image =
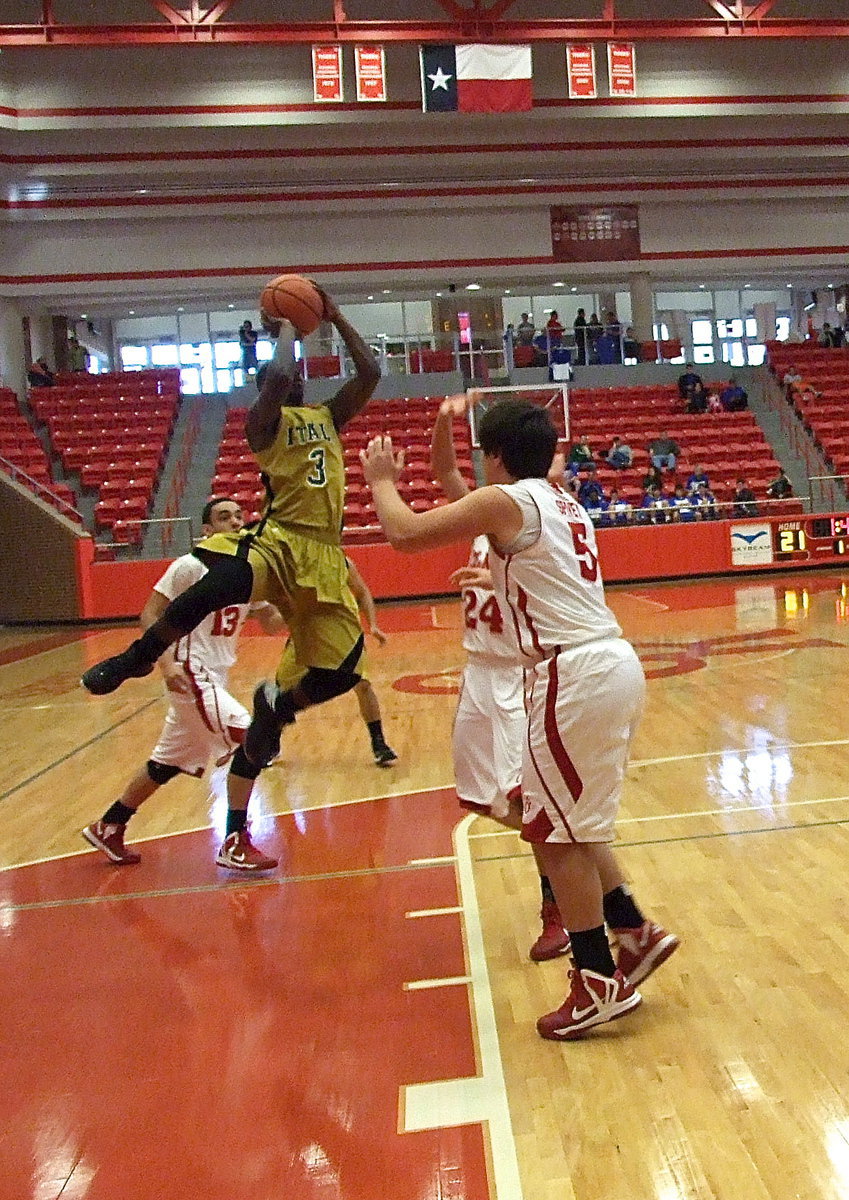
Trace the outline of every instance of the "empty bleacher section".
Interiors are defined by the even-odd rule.
[[[10,389],[0,388],[0,467],[73,519],[79,519],[75,505],[76,498],[73,490],[66,485],[53,479],[48,458],[38,437],[20,410],[16,394]]]
[[[162,370],[105,375],[64,377],[56,387],[33,389],[28,396],[35,417],[46,425],[51,445],[67,473],[77,473],[81,489],[92,489],[98,494],[93,514],[97,531],[107,531],[115,542],[135,543],[141,540],[142,522],[147,518],[173,430],[179,406],[179,370]]]
[[[831,348],[821,347],[814,342],[795,344],[768,342],[768,364],[777,382],[784,390],[789,404],[821,452],[828,466],[835,476],[849,476],[849,347]],[[787,373],[799,374],[801,379],[785,388],[782,382]]]
[[[363,478],[359,454],[372,436],[379,433],[390,434],[395,445],[405,449],[405,471],[399,486],[403,496],[417,512],[427,509],[443,500],[437,484],[432,479],[430,465],[430,437],[437,411],[443,397],[374,400],[365,412],[346,425],[343,435],[346,481],[344,536],[348,542],[369,537],[377,541],[381,536],[369,490]],[[226,419],[211,489],[212,494],[230,494],[241,503],[249,519],[257,518],[266,497],[256,464],[244,436],[245,409],[231,409]],[[458,468],[473,487],[475,479],[469,429],[457,423]]]

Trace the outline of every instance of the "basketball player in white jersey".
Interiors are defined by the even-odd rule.
[[[210,614],[190,633],[169,647],[158,662],[168,692],[169,706],[160,736],[148,762],[132,777],[120,799],[82,832],[84,838],[119,866],[139,863],[141,855],[123,844],[126,826],[141,804],[179,773],[201,777],[213,753],[219,766],[240,752],[251,714],[226,690],[228,669],[233,665],[239,633],[249,613],[254,613],[267,633],[280,633],[284,620],[273,605],[264,603],[231,605]],[[278,864],[252,844],[247,828],[247,805],[251,782],[229,774],[228,779],[228,814],[226,836],[215,861],[225,868],[243,871],[270,870]],[[201,578],[208,569],[191,553],[174,560],[154,587],[141,616],[142,628],[149,628],[172,600]],[[201,526],[206,536],[216,532],[237,532],[245,525],[240,504],[227,497],[215,497],[204,506]]]
[[[571,940],[573,963],[570,992],[561,1007],[537,1020],[538,1032],[547,1039],[570,1040],[637,1007],[642,999],[635,986],[673,953],[679,940],[643,916],[610,849],[631,738],[642,709],[645,685],[641,664],[605,602],[593,528],[585,511],[569,494],[545,480],[556,449],[557,433],[547,413],[526,401],[510,400],[494,405],[481,419],[479,433],[487,484],[451,504],[422,513],[411,512],[395,487],[404,462],[386,437],[374,438],[361,456],[382,528],[394,548],[411,553],[486,534],[495,593],[512,623],[526,674],[527,719],[522,763],[523,837],[537,847]],[[618,959],[614,962],[604,922],[618,940]],[[450,398],[458,413],[468,406],[466,396]]]
[[[463,644],[466,655],[452,737],[452,752],[457,793],[460,806],[487,816],[513,830],[521,827],[521,766],[525,724],[524,673],[517,660],[515,635],[494,592],[488,565],[489,542],[483,534],[473,540],[468,566],[454,573],[451,578],[460,587],[464,621]],[[432,472],[448,500],[459,500],[470,491],[457,466],[453,432],[454,405],[450,399],[442,403],[432,433],[431,460]],[[538,862],[542,895],[541,914],[542,930],[528,953],[533,961],[549,960],[569,951],[569,943],[551,886]]]

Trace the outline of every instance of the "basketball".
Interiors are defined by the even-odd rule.
[[[321,294],[312,282],[303,276],[292,274],[283,274],[274,278],[263,288],[259,302],[261,311],[272,318],[289,320],[302,335],[307,335],[317,329],[324,316],[324,301]]]

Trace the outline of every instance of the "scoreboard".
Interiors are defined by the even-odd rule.
[[[824,515],[820,516],[803,516],[787,520],[777,520],[772,523],[773,553],[775,561],[808,562],[815,560],[824,561],[841,558],[849,553],[849,518],[845,515]]]

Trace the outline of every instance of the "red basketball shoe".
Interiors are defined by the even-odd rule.
[[[262,871],[274,869],[278,866],[278,859],[268,856],[253,845],[246,829],[229,834],[223,842],[216,858],[216,864],[232,870],[247,871]]]
[[[571,947],[569,935],[564,928],[558,906],[554,901],[547,900],[542,903],[541,914],[542,930],[539,936],[532,946],[529,952],[530,959],[537,962],[552,959],[569,952]]]
[[[650,921],[646,921],[638,929],[614,929],[613,932],[618,942],[619,950],[617,961],[617,969],[634,985],[640,983],[672,955],[680,944],[679,938]]]
[[[140,863],[141,855],[137,852],[126,848],[123,841],[126,826],[122,824],[106,824],[101,819],[82,829],[82,836],[94,847],[104,852],[111,861],[118,865],[130,865]]]
[[[571,991],[560,1008],[538,1019],[537,1029],[541,1037],[551,1040],[572,1040],[580,1037],[591,1028],[618,1019],[642,1003],[641,995],[618,969],[612,978],[589,970],[574,969],[570,973]]]

